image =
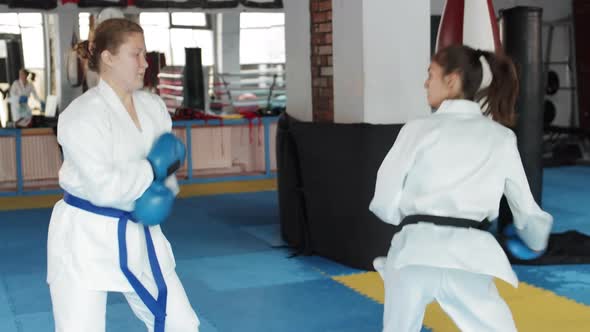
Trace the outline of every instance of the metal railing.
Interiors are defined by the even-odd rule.
[[[173,128],[177,130],[180,129],[184,131],[186,147],[187,147],[186,170],[184,174],[178,174],[179,184],[210,183],[232,181],[242,181],[264,179],[270,179],[276,177],[271,165],[271,126],[277,123],[278,117],[263,117],[251,120],[243,119],[229,119],[223,120],[213,119],[205,121],[201,120],[195,120],[177,121],[173,122]],[[242,126],[252,124],[248,121],[261,121],[260,126],[262,127],[264,139],[264,170],[245,173],[233,173],[217,175],[197,176],[194,173],[192,149],[192,138],[193,128],[207,127],[232,126]],[[23,160],[23,129],[0,129],[0,137],[14,137],[14,158],[16,173],[16,181],[11,181],[16,183],[15,187],[10,186],[7,190],[0,188],[0,197],[15,196],[23,196],[57,194],[63,192],[58,186],[58,181],[57,172],[55,175],[55,182],[51,188],[42,189],[38,187],[28,186],[27,180],[24,175]]]

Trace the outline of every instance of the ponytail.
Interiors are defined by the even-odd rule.
[[[90,57],[89,41],[85,39],[85,41],[78,42],[73,48],[73,49],[81,60],[88,60]]]
[[[459,73],[461,77],[463,90],[462,98],[478,102],[482,105],[483,114],[491,116],[493,120],[508,127],[514,127],[516,118],[515,113],[516,99],[518,95],[519,85],[515,66],[511,59],[502,53],[495,53],[479,50],[475,50],[465,45],[453,45],[439,51],[433,56],[433,60],[442,67],[445,75],[455,72]],[[491,81],[488,86],[481,87],[486,68],[484,63],[488,63],[491,74]]]
[[[496,54],[484,51],[480,51],[482,56],[489,65],[492,75],[492,79],[490,85],[479,91],[476,96],[476,101],[480,102],[485,115],[491,115],[492,119],[508,127],[514,127],[516,120],[515,105],[519,90],[519,85],[515,66],[511,59],[503,54]]]

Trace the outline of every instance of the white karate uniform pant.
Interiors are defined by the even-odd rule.
[[[383,332],[417,332],[421,330],[426,306],[435,299],[462,332],[514,332],[516,328],[509,308],[499,294],[491,276],[454,269],[448,269],[424,266],[407,266],[400,269],[386,268],[384,278],[385,291],[384,324]]]
[[[65,272],[49,285],[51,295],[56,332],[105,332],[107,295],[107,291],[100,291],[90,290],[83,286],[80,281],[73,278],[71,273]],[[195,312],[191,306],[183,287],[176,273],[172,272],[164,276],[168,291],[167,298],[167,314],[165,322],[165,332],[198,332],[199,321]],[[123,293],[135,315],[144,322],[149,332],[153,332],[154,326],[154,317],[135,292],[125,292]],[[157,287],[153,279],[148,282],[142,282],[151,295],[157,294]]]

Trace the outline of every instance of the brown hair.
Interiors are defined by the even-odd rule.
[[[83,60],[88,60],[90,56],[89,41],[87,40],[83,40],[85,41],[78,42],[73,48],[76,52],[78,57]]]
[[[140,25],[129,20],[120,18],[112,18],[104,21],[97,26],[95,30],[93,39],[86,48],[88,52],[88,65],[89,69],[99,72],[100,68],[100,58],[102,51],[107,50],[115,55],[118,52],[119,48],[126,40],[129,33],[143,33],[143,30]]]
[[[519,88],[519,83],[514,63],[509,57],[503,54],[474,49],[464,45],[453,45],[439,51],[433,56],[433,60],[442,67],[445,75],[455,72],[459,73],[462,81],[464,99],[481,102],[485,115],[491,115],[494,120],[506,126],[511,127],[515,125],[515,106]],[[492,80],[490,85],[480,90],[483,77],[483,68],[480,59],[483,56],[489,65],[492,73]]]

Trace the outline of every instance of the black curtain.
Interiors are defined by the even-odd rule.
[[[20,8],[41,9],[45,10],[57,8],[57,0],[8,0],[3,3],[7,3],[9,7],[14,8]]]

